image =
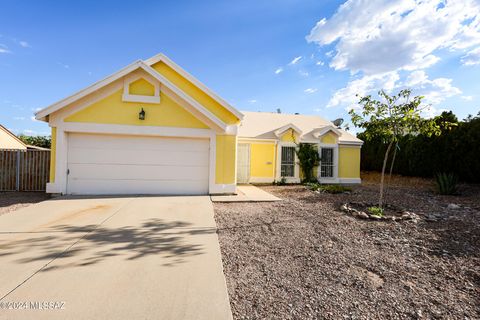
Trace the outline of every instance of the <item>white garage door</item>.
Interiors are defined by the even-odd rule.
[[[158,137],[112,135],[83,134],[70,133],[68,139],[68,170],[67,193],[72,194],[208,194],[209,160],[209,139],[162,138]]]

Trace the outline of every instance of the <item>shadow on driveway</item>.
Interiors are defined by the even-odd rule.
[[[43,271],[47,271],[60,268],[88,266],[99,263],[108,258],[119,258],[125,260],[134,260],[148,256],[157,255],[162,258],[163,265],[170,266],[184,262],[187,257],[203,254],[203,250],[199,236],[216,232],[215,228],[195,228],[189,223],[178,221],[166,221],[156,218],[143,220],[138,226],[110,227],[93,225],[79,226],[59,225],[46,232],[16,233],[15,238],[0,244],[0,257],[8,259],[15,263],[22,264],[37,261],[47,261],[56,260],[55,266],[46,267]],[[62,244],[68,244],[66,249]]]

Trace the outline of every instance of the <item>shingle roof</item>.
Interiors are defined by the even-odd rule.
[[[277,113],[265,112],[258,112],[242,111],[244,118],[241,123],[238,134],[240,138],[274,139],[278,139],[275,135],[275,131],[284,126],[291,124],[299,128],[302,132],[302,141],[315,141],[319,140],[312,136],[312,132],[316,129],[323,128],[329,126],[334,127],[333,123],[319,116],[309,115],[301,115]],[[342,133],[339,138],[339,143],[349,143],[349,142],[358,144],[362,142],[362,141],[351,134],[343,130],[338,130]]]

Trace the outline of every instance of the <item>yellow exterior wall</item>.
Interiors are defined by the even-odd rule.
[[[142,78],[141,78],[129,84],[129,93],[132,94],[137,95],[154,96],[155,94],[155,89],[154,85],[150,83],[146,80]]]
[[[55,182],[55,178],[56,158],[56,148],[57,128],[52,126],[51,131],[51,143],[50,162],[50,169],[49,180],[50,184]]]
[[[199,88],[179,74],[174,70],[162,62],[156,63],[152,67],[158,72],[164,76],[179,88],[201,104],[215,115],[224,122],[228,124],[237,124],[240,120],[236,116],[226,109],[207,94]]]
[[[281,141],[286,142],[296,142],[297,138],[297,136],[293,130],[294,129],[290,129],[284,133],[281,137]]]
[[[204,123],[199,120],[164,94],[160,95],[160,104],[147,104],[135,102],[126,102],[122,101],[122,89],[103,99],[94,103],[63,120],[67,122],[79,122],[96,123],[115,124],[176,127],[189,128],[209,128]],[[146,113],[145,120],[139,120],[138,115],[142,107]]]
[[[215,183],[220,184],[231,184],[235,183],[236,161],[236,144],[237,146],[236,136],[226,135],[216,135],[216,160]]]
[[[329,132],[327,133],[321,137],[321,142],[327,144],[335,144],[337,143],[337,139],[336,135],[331,132]]]
[[[265,143],[250,143],[250,177],[268,177],[275,178],[276,154],[276,148],[275,144]]]
[[[351,147],[339,146],[339,169],[338,174],[340,178],[360,178],[360,153],[361,149],[357,147]]]

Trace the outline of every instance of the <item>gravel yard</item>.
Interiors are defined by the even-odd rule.
[[[418,214],[421,219],[417,222],[393,222],[361,220],[348,216],[339,210],[340,204],[350,201],[374,201],[378,195],[377,174],[365,174],[362,186],[356,186],[350,194],[335,194],[317,193],[300,186],[266,186],[261,188],[285,200],[273,203],[214,203],[224,266],[234,319],[367,319],[443,318],[452,319],[480,319],[480,186],[460,186],[461,196],[438,196],[432,190],[432,184],[430,180],[394,177],[387,201]]]
[[[49,195],[43,192],[0,192],[0,215],[5,214],[30,205],[49,199],[50,197]]]

